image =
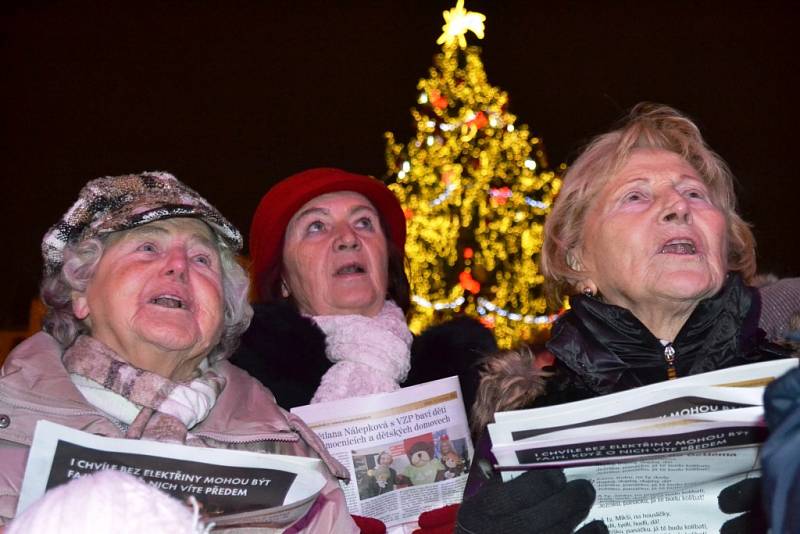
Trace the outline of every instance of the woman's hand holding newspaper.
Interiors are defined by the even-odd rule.
[[[586,517],[595,499],[595,491],[590,482],[582,479],[567,482],[562,469],[530,470],[505,484],[497,474],[474,495],[465,499],[460,507],[456,529],[456,534],[475,534],[503,532],[508,534],[525,533],[570,534]],[[607,534],[608,530],[602,521],[593,521],[576,532],[583,534]]]

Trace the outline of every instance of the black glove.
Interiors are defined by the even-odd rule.
[[[722,512],[730,514],[740,514],[724,523],[720,529],[720,534],[758,534],[767,532],[767,521],[761,505],[761,477],[757,478],[747,478],[739,481],[723,489],[718,496],[719,507]]]
[[[589,481],[580,479],[568,483],[562,470],[530,470],[507,483],[503,483],[497,475],[474,495],[464,500],[459,511],[456,528],[456,534],[507,533],[571,534],[576,526],[586,517],[595,499],[595,491]],[[579,530],[579,534],[609,534],[603,521],[593,521]]]

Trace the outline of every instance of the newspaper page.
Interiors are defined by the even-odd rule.
[[[763,387],[739,388],[701,386],[694,387],[670,386],[659,390],[650,390],[644,394],[632,395],[637,389],[596,398],[597,403],[589,409],[572,409],[572,403],[560,405],[565,408],[563,414],[545,407],[546,412],[537,417],[535,410],[521,413],[519,419],[503,419],[499,422],[490,424],[488,428],[493,443],[509,443],[529,440],[541,435],[589,426],[664,417],[703,417],[737,408],[758,407],[762,405]]]
[[[762,420],[763,410],[759,407],[727,411],[721,415],[715,414],[693,418],[671,417],[595,425],[590,427],[591,442],[587,443],[586,428],[581,427],[546,434],[537,438],[495,445],[493,451],[499,464],[512,464],[514,468],[569,467],[581,464],[594,464],[609,463],[659,455],[672,455],[680,453],[760,444],[766,438],[766,430]]]
[[[182,501],[195,497],[205,519],[212,521],[218,526],[246,525],[254,520],[259,524],[277,528],[287,526],[304,516],[325,484],[320,459],[230,450],[203,448],[141,440],[118,439],[98,436],[46,421],[38,421],[28,459],[17,510],[18,515],[51,488],[99,470],[116,470],[133,475]]]
[[[663,390],[675,387],[686,387],[707,386],[745,388],[761,386],[763,387],[778,377],[798,366],[798,361],[795,357],[728,368],[657,383],[621,392],[560,405],[495,413],[495,421],[499,423],[508,419],[519,420],[528,416],[535,418],[555,414],[562,415],[567,412],[578,411],[592,411],[606,403],[617,402],[622,405],[640,398],[646,398]]]
[[[563,467],[568,479],[589,479],[597,492],[596,500],[587,520],[603,519],[612,534],[672,532],[687,534],[719,532],[723,525],[748,509],[750,500],[760,483],[759,445],[765,438],[762,402],[764,385],[799,364],[796,358],[742,366],[665,382],[593,399],[551,407],[499,414],[490,431],[499,468],[511,470],[503,473],[506,480],[521,473],[520,468]]]
[[[292,412],[300,416],[321,438],[330,452],[349,469],[353,483],[342,485],[351,513],[380,519],[395,532],[410,531],[421,512],[461,501],[473,453],[468,424],[458,378],[451,377],[392,392],[293,408]]]

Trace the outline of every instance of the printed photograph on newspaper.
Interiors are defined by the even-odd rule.
[[[460,502],[474,452],[458,378],[451,377],[387,393],[292,408],[317,434],[331,452],[350,472],[353,484],[342,484],[350,513],[378,518],[391,527],[407,526],[410,533],[420,513],[452,503]],[[397,528],[393,532],[405,531]]]

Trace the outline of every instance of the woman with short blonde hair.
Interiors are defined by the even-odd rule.
[[[694,122],[668,106],[645,103],[635,107],[620,127],[596,137],[570,167],[546,224],[541,264],[551,298],[558,306],[569,296],[570,309],[555,322],[545,350],[532,351],[528,348],[496,354],[485,359],[473,413],[473,432],[480,432],[496,411],[586,399],[670,379],[763,360],[788,357],[789,351],[767,342],[759,328],[760,298],[757,290],[747,285],[755,271],[754,238],[748,226],[737,213],[731,174],[726,164],[707,146]],[[538,532],[526,518],[539,517],[551,502],[558,502],[559,518],[550,520],[569,531],[582,521],[590,509],[595,493],[586,480],[565,481],[559,472],[531,471],[502,487],[503,501],[514,501],[514,495],[541,491],[549,479],[555,489],[539,502],[522,502],[499,523],[492,516],[490,503],[499,497],[480,488],[487,476],[473,468],[459,515],[459,532]],[[486,438],[477,445],[476,465],[495,465]],[[605,527],[593,521],[591,532],[605,532]]]

